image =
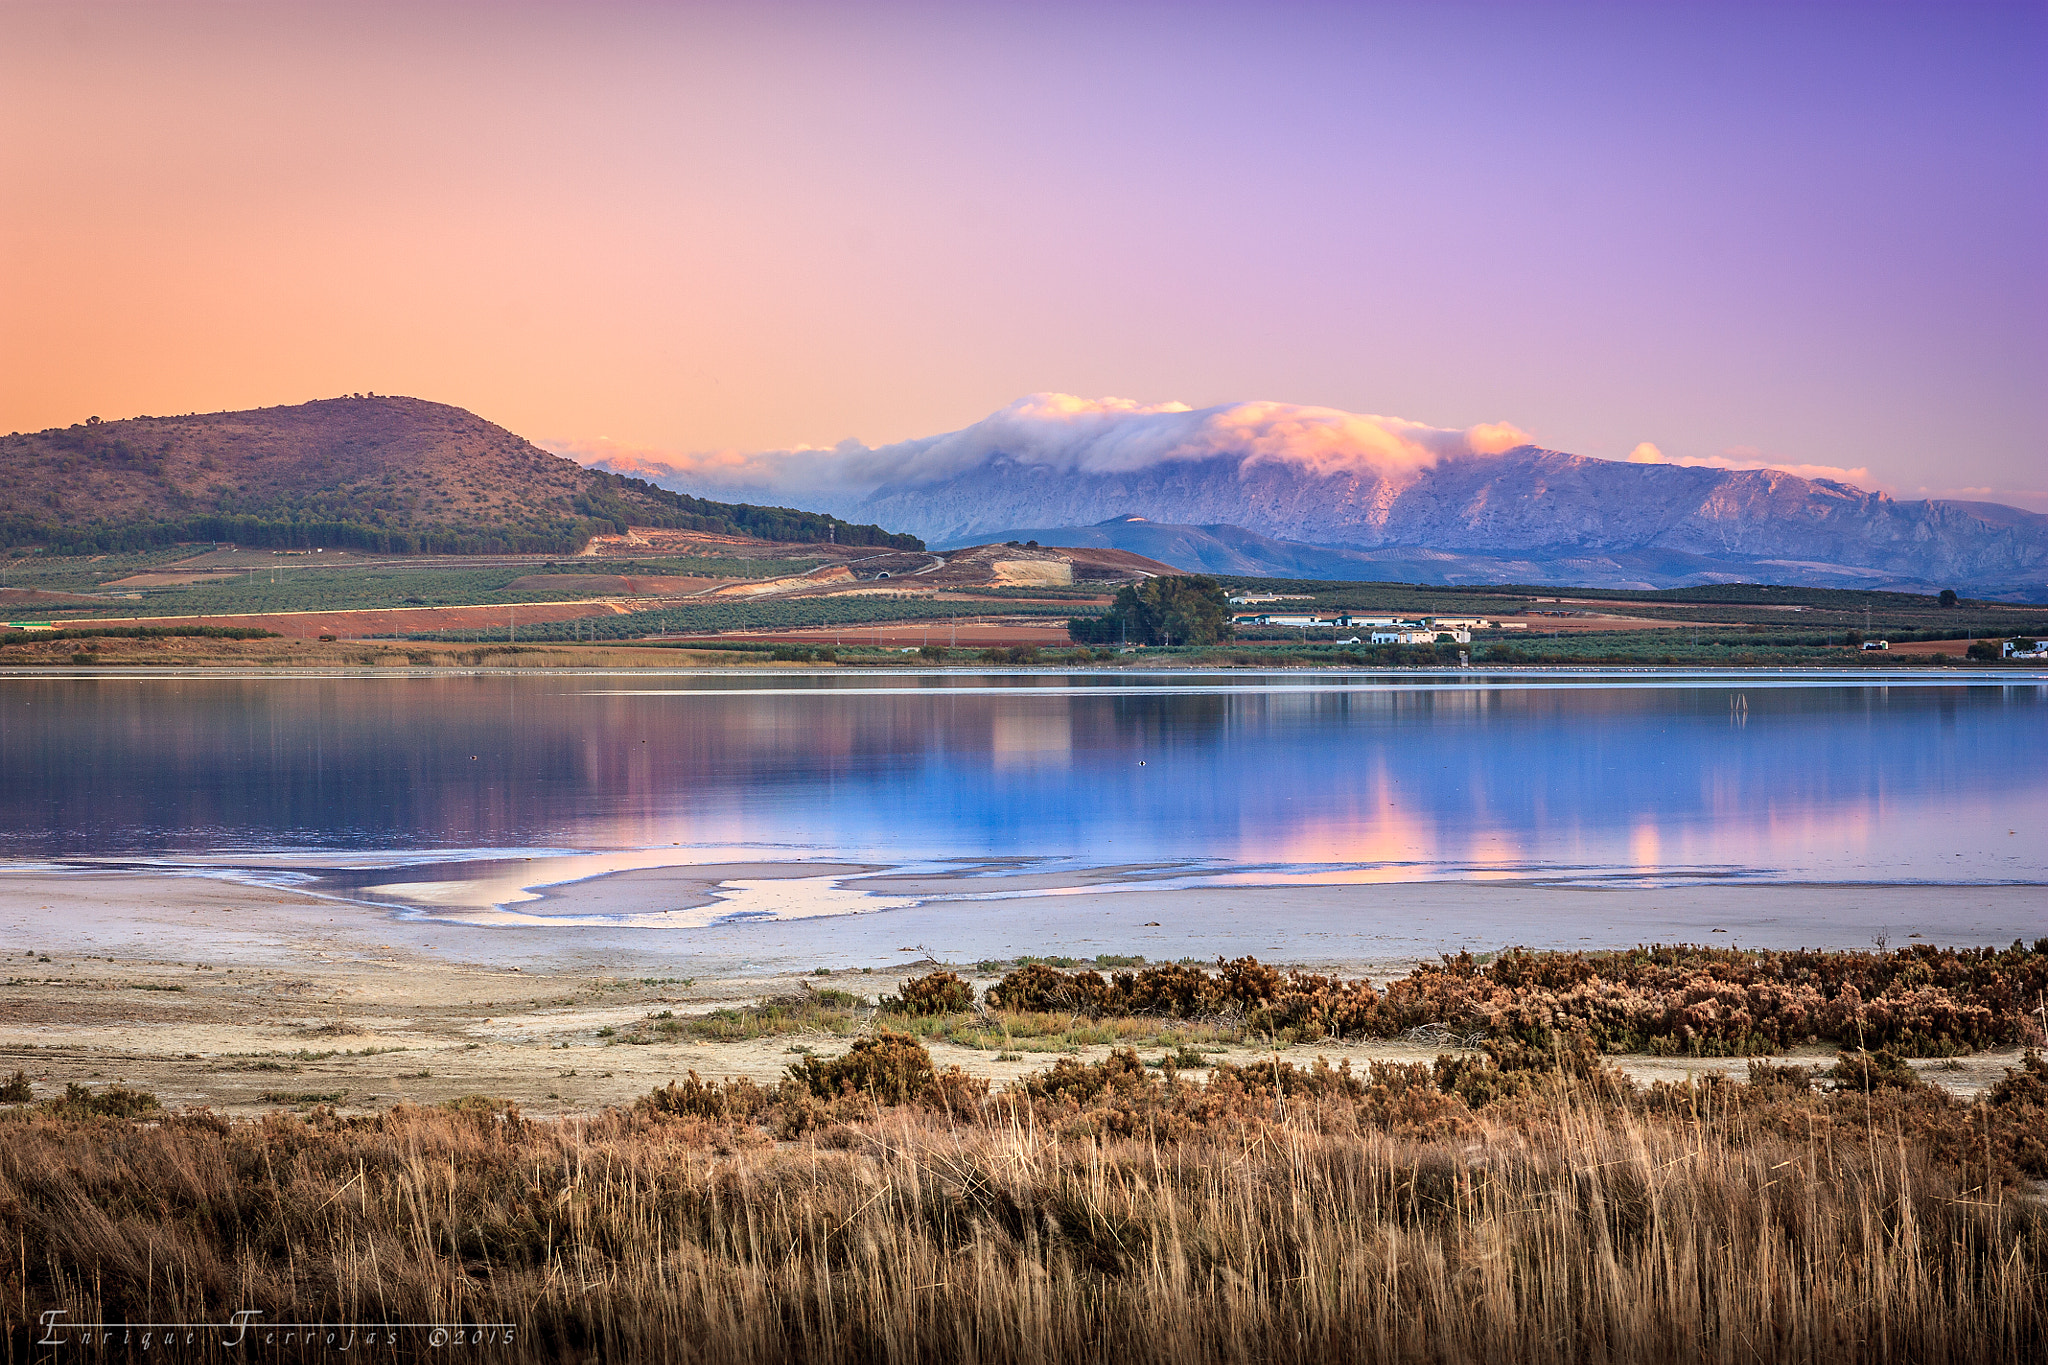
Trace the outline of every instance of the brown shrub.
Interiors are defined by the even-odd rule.
[[[1766,1060],[1752,1060],[1748,1065],[1748,1084],[1755,1091],[1780,1091],[1803,1096],[1811,1092],[1821,1072],[1815,1068],[1774,1063]]]
[[[1025,1078],[1014,1086],[1017,1094],[1039,1100],[1057,1100],[1080,1105],[1111,1092],[1130,1094],[1159,1085],[1158,1081],[1149,1075],[1133,1049],[1117,1049],[1101,1061],[1092,1064],[1061,1056],[1047,1071]]]
[[[1216,1014],[1220,1003],[1218,983],[1209,973],[1191,965],[1167,964],[1132,973],[1118,973],[1113,980],[1123,1006],[1131,1014],[1150,1014],[1189,1019]]]
[[[1548,1048],[1554,1034],[1583,1035],[1597,1051],[1733,1056],[1768,1054],[1819,1041],[1887,1048],[1902,1056],[1937,1056],[2030,1040],[2035,1029],[2026,1011],[2048,985],[2048,939],[2003,950],[1912,947],[1889,953],[1746,952],[1741,950],[1661,946],[1598,954],[1512,952],[1485,964],[1465,953],[1423,966],[1379,992],[1367,981],[1341,981],[1310,973],[1283,973],[1248,958],[1219,962],[1212,973],[1186,966],[1155,967],[1105,980],[1095,971],[1062,972],[1042,963],[1018,968],[989,991],[988,1003],[1001,1008],[1101,1015],[1155,1014],[1192,1019],[1227,1013],[1240,1015],[1251,1028],[1299,1040],[1328,1036],[1388,1037],[1425,1026],[1511,1038]]]
[[[969,983],[952,971],[940,969],[902,983],[899,996],[883,997],[879,1006],[886,1011],[913,1016],[932,1016],[970,1010],[974,1003],[974,991]]]
[[[2012,1134],[2011,1157],[2016,1167],[2034,1180],[2048,1179],[2048,1064],[2037,1051],[2030,1049],[2023,1056],[2021,1067],[2009,1069],[2002,1079],[1991,1087],[1986,1098],[2005,1120],[2001,1126]]]
[[[1888,1049],[1875,1051],[1839,1052],[1835,1065],[1822,1074],[1842,1088],[1867,1093],[1884,1089],[1917,1089],[1923,1085],[1918,1076],[1904,1060]]]
[[[1108,984],[1098,973],[1091,971],[1066,973],[1042,963],[1032,963],[1008,973],[986,993],[987,1003],[994,1007],[1018,1011],[1082,1013],[1090,1015],[1126,1012],[1117,1009]]]

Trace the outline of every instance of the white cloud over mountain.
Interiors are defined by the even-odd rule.
[[[1694,458],[1669,458],[1653,443],[1644,442],[1637,445],[1626,458],[1629,464],[1667,464],[1737,471],[1773,469],[1811,480],[1831,480],[1867,489],[1876,487],[1867,467],[1847,468],[1820,464],[1798,463],[1765,460],[1754,451],[1733,451],[1726,455]]]
[[[1131,473],[1164,463],[1243,455],[1245,462],[1295,465],[1311,473],[1367,472],[1395,478],[1430,468],[1447,456],[1496,454],[1531,442],[1527,434],[1505,422],[1450,430],[1397,418],[1279,402],[1239,402],[1196,410],[1179,403],[1147,404],[1119,398],[1087,399],[1055,392],[1029,395],[961,430],[877,447],[854,443],[771,452],[718,452],[678,455],[628,448],[604,441],[554,442],[550,447],[580,461],[658,479],[717,488],[860,490],[888,483],[918,483],[959,474],[999,454],[1023,464],[1078,474]]]
[[[1236,528],[1275,540],[1367,552],[1478,555],[1496,567],[1458,570],[1525,581],[1667,584],[1731,579],[1942,585],[1981,591],[2036,593],[2048,576],[2048,530],[2030,513],[1898,500],[1870,487],[1868,470],[1769,461],[1755,450],[1733,449],[1703,458],[1673,457],[1646,441],[1619,462],[1544,449],[1507,423],[1448,430],[1404,419],[1268,401],[1204,407],[1034,393],[958,431],[874,447],[852,441],[828,448],[673,456],[603,443],[562,443],[557,450],[690,493],[818,510],[919,535],[934,544],[966,544],[1027,529],[1096,528],[1128,514],[1171,526]],[[1401,572],[1430,572],[1426,557]]]

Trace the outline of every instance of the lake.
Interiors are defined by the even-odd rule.
[[[1659,886],[1691,881],[2025,884],[2048,882],[2048,791],[2038,763],[2048,731],[2048,686],[2038,677],[1910,674],[1706,677],[1454,673],[569,673],[282,677],[111,674],[0,679],[0,857],[21,862],[144,861],[309,878],[359,900],[418,900],[387,888],[399,863],[411,888],[516,860],[527,883],[562,881],[627,866],[811,858],[885,867],[1003,872],[1132,869],[1160,887],[1491,879]]]

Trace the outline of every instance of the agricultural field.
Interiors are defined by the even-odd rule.
[[[925,646],[942,625],[956,646],[924,663],[1071,662],[1218,667],[1401,667],[1457,664],[1586,666],[1782,667],[1967,662],[1971,642],[2048,632],[2048,609],[1893,593],[1739,585],[1651,592],[1501,586],[1480,588],[1271,579],[1222,579],[1231,593],[1283,593],[1289,610],[1514,618],[1526,629],[1478,631],[1469,647],[1350,644],[1352,632],[1245,626],[1220,646],[1118,652],[1063,650],[1065,622],[1101,612],[1113,584],[996,582],[971,554],[931,573],[932,557],[770,545],[727,537],[664,532],[654,554],[632,555],[624,537],[600,556],[391,557],[336,551],[312,554],[197,546],[102,556],[18,555],[0,564],[0,610],[13,619],[106,622],[162,620],[269,630],[311,641],[323,636],[425,646],[508,644],[612,645],[652,638],[742,636],[756,646],[860,647],[841,632],[883,628],[869,643],[878,661],[900,662],[903,646]],[[54,655],[9,638],[7,655],[59,663],[88,649]],[[1864,638],[1887,640],[1893,649],[1866,653],[1857,647]],[[760,582],[761,593],[734,596],[720,589]],[[1034,661],[1015,657],[1025,647],[1042,651]],[[1053,554],[1024,546],[1014,554]]]
[[[293,556],[243,552],[234,556],[108,556],[99,564],[61,558],[16,560],[8,566],[8,588],[95,595],[103,601],[63,604],[61,615],[80,615],[87,606],[94,617],[217,616],[429,606],[496,605],[567,600],[620,593],[622,576],[662,580],[768,578],[803,572],[816,561],[773,558],[751,559],[702,556],[642,560],[610,559],[580,564],[529,558],[485,566],[463,561],[412,564],[405,561]]]
[[[681,602],[597,619],[537,624],[524,633],[532,641],[621,640],[667,635],[789,630],[806,628],[906,622],[942,622],[991,615],[1062,622],[1077,613],[1074,604],[1015,601],[991,603],[911,597],[846,595],[807,597],[774,601]],[[441,632],[419,638],[446,641],[479,640],[498,637],[487,631]]]

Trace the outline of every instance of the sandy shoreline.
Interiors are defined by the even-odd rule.
[[[233,879],[225,873],[0,867],[0,955],[41,952],[151,960],[224,960],[274,967],[324,960],[454,963],[545,972],[676,972],[707,979],[891,965],[909,953],[954,962],[1041,955],[1141,955],[1156,961],[1251,954],[1267,961],[1383,974],[1458,949],[1596,949],[1656,942],[1730,943],[1755,948],[1869,949],[1876,940],[1998,946],[2048,933],[2048,887],[2036,885],[1813,884],[1711,882],[1659,887],[1564,885],[1498,879],[1152,888],[1145,883],[1184,871],[1171,865],[954,875],[928,869],[877,873],[873,866],[819,861],[657,865],[590,874],[534,888],[526,900],[492,914],[490,901],[522,887],[518,871],[424,883],[392,868],[373,889],[429,888],[429,899],[392,907]],[[787,891],[827,897],[825,910],[769,900],[760,918],[706,918],[715,911],[762,902],[720,899],[736,889],[751,894]],[[602,868],[620,855],[589,855]]]
[[[2000,945],[2048,932],[2048,889],[2026,887],[1713,885],[1657,889],[1565,887],[1470,881],[1193,889],[1105,889],[1079,877],[1066,893],[975,900],[973,890],[1048,889],[1049,873],[999,870],[989,879],[883,873],[878,890],[962,897],[859,914],[647,928],[649,910],[684,900],[711,902],[719,885],[811,885],[868,873],[859,864],[727,864],[623,870],[542,891],[552,921],[479,924],[405,918],[405,912],[217,876],[149,871],[0,869],[0,1068],[27,1070],[39,1094],[120,1080],[158,1092],[166,1102],[252,1113],[290,1103],[332,1102],[348,1110],[485,1092],[514,1098],[533,1113],[580,1112],[629,1100],[685,1072],[774,1080],[803,1045],[837,1050],[833,1037],[617,1046],[613,1035],[665,1009],[680,1017],[793,991],[817,967],[832,969],[832,983],[872,1001],[936,958],[988,983],[976,961],[1031,955],[1143,954],[1154,961],[1251,954],[1272,962],[1382,978],[1459,947],[1599,948],[1662,940],[1768,947],[1870,948],[1873,939]],[[939,1044],[936,1058],[997,1079],[1015,1078],[1049,1062]],[[1638,1080],[1745,1071],[1742,1059],[1621,1058]],[[1289,1049],[1301,1057],[1424,1060],[1435,1051],[1396,1043],[1324,1044]],[[1992,1082],[2014,1058],[1988,1052],[1928,1077],[1968,1093]],[[625,914],[631,923],[575,923],[600,905]],[[1217,1055],[1242,1062],[1267,1054],[1239,1045]]]

